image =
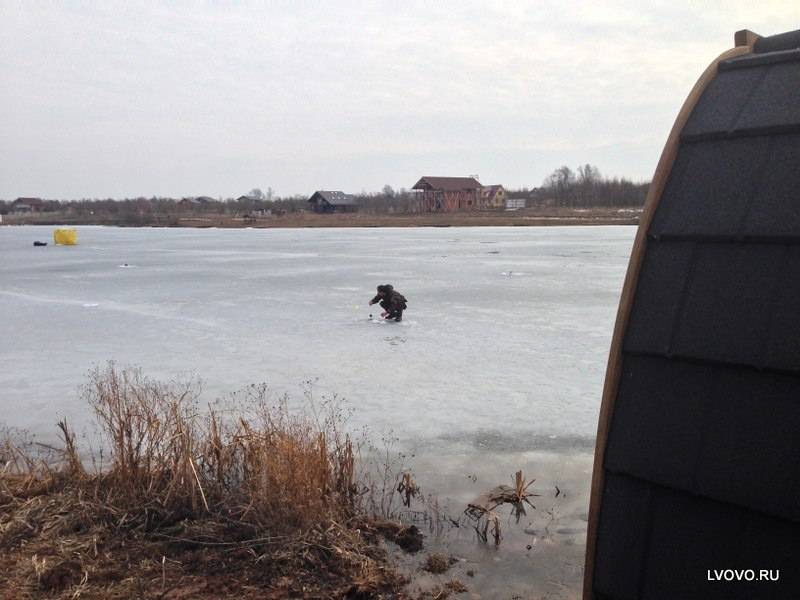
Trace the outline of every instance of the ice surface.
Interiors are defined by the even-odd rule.
[[[88,413],[77,392],[89,369],[110,359],[142,367],[148,375],[166,379],[193,372],[204,379],[209,400],[261,380],[300,399],[302,381],[316,378],[318,392],[344,396],[355,410],[355,421],[379,432],[391,426],[399,437],[429,443],[434,439],[525,448],[517,440],[536,440],[588,447],[595,433],[603,378],[616,309],[635,229],[627,227],[343,229],[273,229],[263,230],[78,228],[78,246],[34,248],[30,242],[50,235],[51,227],[0,227],[0,423],[48,435],[61,415],[80,425]],[[409,299],[403,323],[388,323],[368,318],[381,313],[366,305],[379,283],[391,283]]]

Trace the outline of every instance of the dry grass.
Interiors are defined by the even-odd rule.
[[[464,593],[468,591],[468,589],[460,580],[453,579],[445,584],[445,587],[454,593]]]
[[[356,527],[367,522],[356,476],[357,448],[343,427],[335,405],[315,405],[311,415],[294,415],[283,401],[271,402],[264,388],[252,387],[238,411],[231,413],[198,407],[199,384],[154,382],[135,369],[118,369],[112,364],[91,374],[85,393],[105,442],[104,451],[92,454],[93,469],[87,470],[66,421],[58,424],[64,448],[47,459],[34,456],[7,438],[0,446],[0,570],[6,575],[0,586],[0,598],[206,598],[226,596],[270,598],[296,597],[331,598],[401,597],[402,579],[386,567],[384,553]]]
[[[446,572],[454,561],[447,554],[436,552],[429,554],[422,568],[430,573],[439,574]]]
[[[517,211],[462,211],[442,213],[383,214],[355,213],[337,214],[291,213],[281,216],[262,217],[252,220],[227,215],[211,214],[192,216],[162,215],[142,223],[125,222],[125,218],[112,215],[73,216],[49,213],[17,215],[9,215],[5,218],[11,224],[68,225],[104,225],[145,226],[214,227],[237,228],[245,227],[270,228],[339,227],[439,227],[462,226],[536,226],[569,225],[636,225],[642,209],[603,207],[581,208],[555,207],[522,209]]]
[[[429,590],[424,591],[419,594],[418,600],[444,600],[451,598],[452,594],[458,594],[465,593],[469,590],[463,583],[458,580],[454,579],[442,585],[437,586]]]

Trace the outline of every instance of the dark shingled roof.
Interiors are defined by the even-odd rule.
[[[433,190],[456,191],[480,189],[483,187],[474,177],[438,177],[424,176],[411,188],[417,190]]]
[[[637,598],[800,598],[800,383],[800,50],[800,31],[757,40],[755,52],[724,61],[693,110],[682,133],[678,153],[648,231],[646,249],[623,342],[622,370],[603,461],[605,480],[600,507],[592,589],[597,600],[625,600]],[[780,582],[708,582],[708,569],[780,569]]]
[[[316,192],[307,200],[310,202],[314,202],[318,201],[318,197],[324,200],[334,206],[346,206],[355,205],[356,201],[353,195],[347,194],[341,191],[329,191],[321,190]]]

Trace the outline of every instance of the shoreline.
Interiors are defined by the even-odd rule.
[[[470,212],[399,214],[389,215],[357,213],[337,214],[294,213],[277,216],[242,217],[216,214],[204,215],[145,215],[140,222],[131,222],[129,217],[103,217],[91,218],[66,215],[58,213],[48,214],[5,215],[2,225],[88,226],[93,225],[128,227],[215,228],[372,228],[409,227],[560,226],[638,225],[641,208],[598,208],[578,209],[556,208],[532,208],[503,212]]]
[[[91,372],[84,395],[90,419],[93,415],[108,462],[102,462],[63,420],[58,423],[59,441],[43,447],[23,430],[0,431],[0,564],[7,575],[7,588],[0,590],[0,598],[73,598],[78,597],[187,599],[238,598],[340,598],[417,600],[453,598],[466,591],[474,598],[535,593],[556,600],[569,600],[580,584],[586,531],[587,468],[592,453],[537,451],[535,440],[524,452],[493,449],[490,462],[478,466],[464,458],[461,447],[415,450],[410,457],[388,445],[383,450],[353,436],[337,406],[320,404],[324,420],[270,401],[266,387],[247,388],[254,406],[268,412],[237,412],[239,423],[223,424],[222,415],[230,409],[213,409],[201,418],[196,411],[201,392],[200,380],[164,383],[147,378],[139,368],[109,366]],[[480,505],[478,499],[517,470],[517,491],[480,515],[466,509]]]

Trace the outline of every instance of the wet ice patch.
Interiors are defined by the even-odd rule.
[[[595,440],[594,436],[571,434],[557,435],[535,431],[514,431],[483,428],[473,432],[465,431],[450,431],[439,436],[442,440],[464,442],[484,451],[507,452],[553,451],[558,452],[591,452],[594,448]]]

